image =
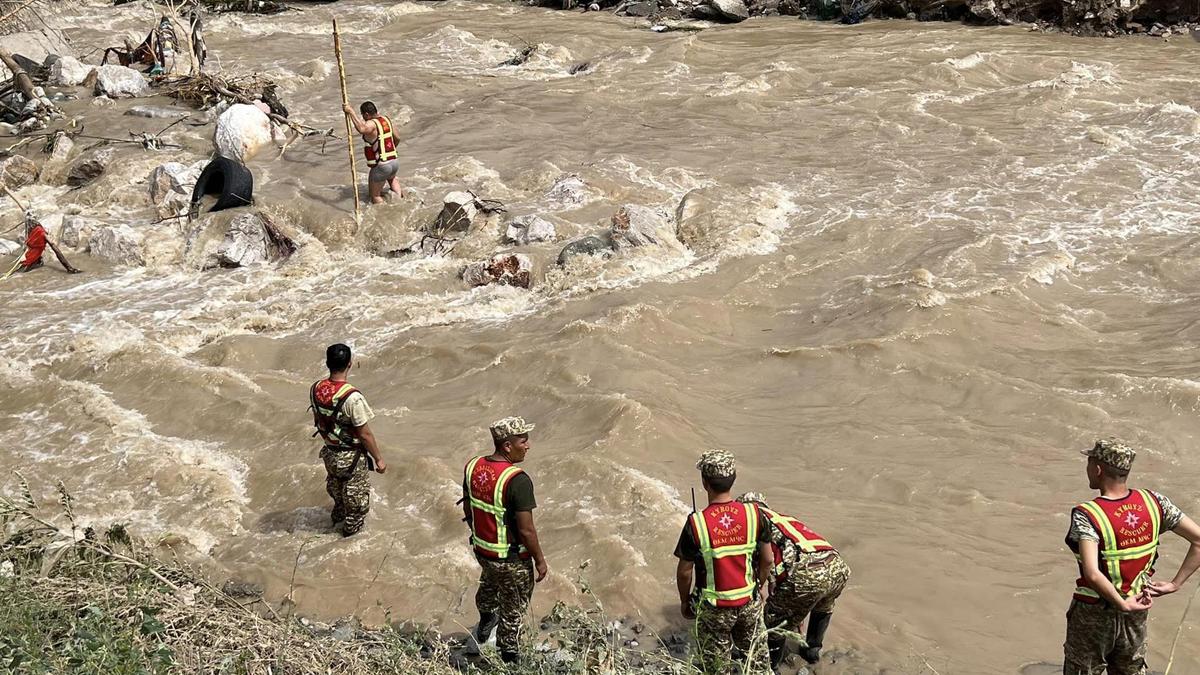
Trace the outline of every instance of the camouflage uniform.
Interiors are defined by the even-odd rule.
[[[696,634],[702,671],[709,675],[731,672],[738,663],[745,663],[744,668],[737,671],[747,673],[770,673],[762,602],[756,597],[751,603],[738,607],[714,607],[703,603],[697,607]]]
[[[840,596],[850,577],[850,569],[835,550],[816,553],[799,555],[795,564],[789,568],[788,576],[777,584],[766,605],[766,623],[773,628],[786,624],[785,629],[795,632],[799,630],[800,625],[809,614],[827,614],[832,613],[836,599]]]
[[[370,489],[368,477],[368,462],[363,451],[352,471],[351,466],[355,464],[355,457],[361,453],[354,451],[339,451],[326,446],[320,452],[320,457],[324,463],[327,473],[326,485],[327,493],[334,499],[334,507],[331,516],[333,523],[343,521],[343,534],[347,536],[357,533],[363,528],[370,504]]]
[[[1144,675],[1148,672],[1145,661],[1146,648],[1145,644],[1148,612],[1122,612],[1102,602],[1093,604],[1074,599],[1067,614],[1067,634],[1064,646],[1064,675],[1122,675]]]
[[[477,635],[483,642],[494,627],[496,631],[496,645],[502,654],[514,654],[518,652],[519,638],[524,616],[528,608],[534,588],[533,562],[527,559],[497,560],[478,557],[482,570],[479,587],[475,600],[481,617]]]

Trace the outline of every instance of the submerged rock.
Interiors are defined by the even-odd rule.
[[[521,246],[527,245],[532,242],[542,242],[553,241],[556,237],[556,230],[553,224],[536,215],[528,215],[515,218],[509,223],[506,232],[506,240]]]
[[[89,184],[104,174],[114,155],[114,149],[110,147],[103,147],[91,153],[72,166],[67,176],[67,184],[75,189]]]
[[[190,117],[191,111],[175,108],[148,106],[136,106],[126,111],[124,115],[154,119],[180,119]]]
[[[528,257],[522,254],[502,253],[494,256],[488,261],[475,262],[465,267],[462,273],[463,280],[473,287],[495,284],[528,288],[532,285],[532,262]]]
[[[0,160],[0,181],[7,189],[14,189],[33,184],[37,180],[39,173],[39,168],[36,163],[26,157],[15,155]]]
[[[88,253],[92,256],[113,262],[128,265],[140,265],[144,264],[142,249],[143,236],[125,224],[102,226],[95,231],[88,242]]]
[[[245,104],[234,104],[218,116],[214,139],[214,144],[218,153],[225,157],[243,162],[252,157],[263,148],[271,144],[273,140],[273,132],[270,118],[257,106]]]
[[[587,185],[578,175],[568,174],[558,178],[548,191],[546,196],[552,201],[564,206],[580,205],[587,201]]]
[[[143,74],[131,68],[123,66],[110,64],[97,67],[96,94],[102,94],[110,98],[135,97],[146,94],[149,88],[148,83]]]
[[[556,263],[561,266],[567,264],[571,258],[582,255],[590,256],[601,255],[608,258],[614,250],[612,244],[597,236],[591,235],[570,242],[561,250]]]

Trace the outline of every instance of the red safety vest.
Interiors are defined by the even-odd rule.
[[[1131,490],[1128,496],[1120,500],[1096,499],[1077,506],[1086,515],[1101,537],[1099,548],[1099,567],[1125,599],[1140,593],[1152,574],[1161,530],[1162,508],[1155,497],[1145,490]],[[1082,575],[1082,557],[1075,551],[1081,575],[1077,582],[1075,597],[1084,601],[1094,603],[1101,599],[1100,594],[1088,584]]]
[[[691,514],[690,521],[706,569],[706,586],[700,589],[701,600],[717,607],[736,607],[746,605],[753,600],[756,590],[754,555],[757,546],[759,518],[757,505],[737,502],[711,504],[701,512]]]
[[[763,508],[763,513],[774,526],[799,549],[805,553],[812,553],[835,550],[833,546],[826,540],[797,519]],[[772,542],[772,549],[774,557],[774,572],[779,579],[786,578],[783,562],[782,548]]]
[[[512,479],[524,471],[508,461],[495,461],[482,456],[469,461],[464,470],[464,478],[468,484],[471,515],[472,545],[478,554],[489,558],[508,559],[515,549],[520,558],[530,558],[528,551],[509,533],[505,515],[508,510],[505,500],[505,490]]]
[[[373,167],[381,163],[393,160],[398,158],[391,120],[383,115],[370,120],[376,125],[376,139],[363,147],[368,166]]]
[[[349,396],[359,390],[346,382],[337,382],[326,379],[314,383],[310,390],[310,401],[314,416],[314,425],[327,446],[339,449],[357,449],[361,447],[361,441],[350,425],[344,424],[340,418],[342,409]]]

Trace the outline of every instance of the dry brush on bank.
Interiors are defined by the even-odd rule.
[[[366,630],[350,619],[330,626],[294,616],[286,599],[278,609],[261,598],[244,601],[217,587],[192,566],[132,538],[123,525],[114,525],[101,532],[78,522],[70,494],[60,483],[57,503],[38,502],[21,478],[17,498],[0,498],[0,671],[18,673],[93,672],[118,673],[226,673],[276,675],[288,673],[350,673],[439,675],[501,671],[499,660],[467,661],[453,643],[434,631],[397,624]],[[506,670],[513,675],[572,673],[696,673],[688,663],[672,657],[664,646],[646,650],[631,649],[596,606],[590,610],[559,604],[542,622],[542,632],[525,649],[528,656],[519,667]]]

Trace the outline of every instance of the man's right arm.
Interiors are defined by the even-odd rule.
[[[343,107],[344,112],[350,120],[356,131],[365,137],[369,134],[373,134],[375,130],[374,124],[369,124],[358,115],[353,110],[348,104]],[[370,138],[366,140],[374,140]]]
[[[516,511],[517,528],[521,538],[521,542],[532,555],[537,573],[536,581],[540,582],[544,580],[548,573],[548,567],[542,551],[534,523],[532,511]]]
[[[386,472],[387,466],[383,459],[376,440],[368,424],[364,424],[355,428],[358,436],[374,462],[376,472],[383,474]]]
[[[1166,595],[1177,591],[1200,566],[1200,527],[1187,516],[1183,516],[1172,531],[1190,542],[1191,546],[1174,578],[1169,582],[1154,581],[1149,584],[1149,591],[1151,595],[1156,596]]]

